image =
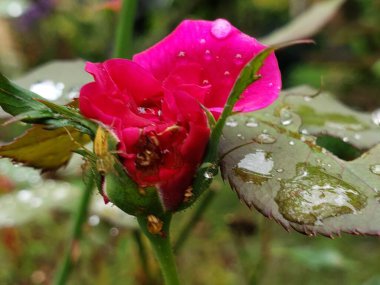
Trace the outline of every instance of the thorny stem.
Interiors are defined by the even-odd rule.
[[[181,230],[175,243],[174,244],[173,250],[176,255],[179,251],[180,251],[187,240],[191,231],[193,230],[195,225],[198,223],[205,211],[214,199],[216,192],[211,189],[204,194],[203,198],[200,202],[200,203],[196,209],[193,213],[189,220]]]
[[[94,179],[88,179],[88,183],[85,185],[83,193],[76,213],[71,236],[70,240],[65,252],[64,257],[54,281],[54,285],[65,285],[72,268],[74,264],[77,260],[79,252],[78,253],[80,239],[82,235],[82,227],[86,219],[89,206],[90,202],[91,195],[94,187]]]
[[[150,241],[155,253],[163,275],[164,279],[166,285],[178,285],[180,284],[177,271],[174,257],[171,246],[170,239],[170,230],[171,214],[167,214],[163,217],[161,217],[163,222],[163,226],[161,234],[153,234],[149,232],[147,218],[144,216],[136,217],[143,232]]]
[[[113,56],[119,58],[131,58],[133,52],[132,43],[133,35],[133,31],[135,16],[137,5],[137,0],[122,0],[122,8],[119,16],[116,33],[115,44]]]

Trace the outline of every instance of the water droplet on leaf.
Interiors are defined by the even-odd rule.
[[[272,154],[263,150],[257,149],[256,152],[247,154],[236,166],[234,169],[235,174],[239,176],[244,182],[256,184],[261,185],[272,177],[272,172],[274,165],[273,159],[272,158]]]
[[[211,28],[211,33],[215,38],[219,39],[223,39],[227,37],[230,33],[232,29],[232,28],[231,24],[227,21],[223,19],[218,19],[214,21]]]
[[[238,126],[238,122],[234,119],[228,119],[226,122],[226,126],[233,127],[234,127]]]
[[[295,146],[295,143],[292,139],[290,142],[289,140],[289,145],[293,146],[294,144]]]
[[[367,202],[367,197],[358,191],[351,185],[327,173],[321,168],[305,163],[298,163],[296,169],[297,175],[290,179],[281,181],[280,189],[275,198],[281,213],[287,220],[300,224],[308,224],[315,225],[316,221],[321,221],[325,218],[339,216],[345,214],[354,214],[366,206]]]
[[[264,144],[271,144],[275,142],[276,142],[276,138],[274,137],[269,134],[266,133],[262,133],[260,134],[254,139],[257,143]]]
[[[259,123],[255,120],[257,119],[251,118],[249,119],[248,119],[245,125],[245,126],[250,127],[252,128],[260,126],[259,125]]]
[[[282,108],[280,111],[280,121],[282,125],[287,126],[293,123],[293,117],[291,111],[287,108]]]
[[[370,168],[370,170],[373,174],[380,175],[380,164],[374,164],[376,165],[371,165]]]

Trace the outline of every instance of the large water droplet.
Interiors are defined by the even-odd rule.
[[[380,164],[374,164],[376,165],[371,165],[370,167],[370,171],[375,174],[378,175],[380,175]]]
[[[358,191],[351,185],[327,173],[321,168],[305,163],[298,163],[296,169],[297,173],[295,177],[286,180],[282,180],[280,184],[280,189],[275,199],[279,207],[280,213],[288,220],[300,224],[315,224],[326,218],[338,216],[345,214],[354,214],[366,206],[367,202],[367,197]]]
[[[280,121],[282,125],[287,126],[293,123],[293,117],[291,111],[287,108],[282,108],[280,111]]]
[[[255,153],[249,153],[238,163],[234,169],[235,174],[239,176],[244,182],[256,184],[261,185],[272,177],[272,172],[274,165],[273,159],[272,158],[272,154],[263,150],[258,149]]]
[[[372,114],[372,119],[373,123],[379,126],[380,126],[380,109],[375,110]]]
[[[218,39],[223,39],[227,37],[230,33],[232,29],[232,28],[231,24],[227,21],[223,19],[218,19],[214,21],[212,25],[211,30],[212,35]]]
[[[35,83],[31,85],[29,89],[33,92],[48,100],[53,101],[57,100],[58,99],[63,95],[63,91],[65,86],[62,82],[57,82],[57,83],[51,80],[43,80]]]
[[[262,133],[260,134],[256,137],[254,139],[257,143],[264,144],[271,144],[275,142],[276,142],[276,138],[269,134],[265,133]]]

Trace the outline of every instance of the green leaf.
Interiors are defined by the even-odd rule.
[[[46,130],[42,125],[37,125],[28,130],[25,134],[9,144],[0,146],[0,157],[5,157],[10,158],[15,162],[46,170],[53,170],[65,165],[71,157],[73,151],[79,148],[90,141],[89,137],[72,128],[60,128],[52,130]]]
[[[39,102],[34,99],[42,99],[41,97],[34,93],[20,87],[14,84],[6,78],[0,73],[0,105],[5,111],[14,116],[25,114],[28,114],[23,118],[26,121],[43,118],[52,117],[52,112],[48,108]]]
[[[301,117],[297,115],[289,103],[292,99],[288,92],[287,98],[282,96],[277,103],[266,109],[259,112],[231,117],[234,123],[225,127],[219,150],[222,174],[243,201],[250,207],[255,207],[265,215],[274,219],[283,225],[286,229],[293,228],[298,231],[310,235],[314,235],[318,233],[329,236],[343,232],[358,234],[380,235],[380,207],[379,203],[380,179],[380,144],[376,145],[358,159],[351,161],[344,161],[317,145],[315,137],[300,133]],[[325,111],[335,102],[330,96],[329,103],[325,102]],[[355,119],[360,120],[358,116],[351,114]],[[306,92],[305,96],[312,94]],[[299,97],[304,100],[303,96]]]
[[[342,5],[346,1],[342,0],[331,0],[327,1],[319,2],[311,6],[308,10],[304,12],[289,23],[283,27],[282,27],[263,38],[259,40],[267,45],[271,45],[289,41],[308,38],[319,32],[332,18],[338,11]]]
[[[374,123],[372,116],[368,113],[356,111],[349,108],[338,101],[330,94],[326,92],[319,92],[311,87],[301,86],[287,90],[283,93],[283,97],[282,103],[300,116],[302,120],[302,124],[301,128],[302,132],[311,134],[315,136],[327,135],[339,138],[345,142],[363,150],[368,149],[380,142],[380,127]]]

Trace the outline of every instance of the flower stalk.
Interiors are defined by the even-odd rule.
[[[92,176],[86,184],[76,213],[75,216],[72,232],[70,240],[65,252],[64,257],[54,281],[54,285],[64,285],[67,281],[71,271],[78,257],[78,250],[79,242],[81,238],[82,234],[82,228],[87,216],[91,196],[94,186],[94,180]]]
[[[174,257],[170,241],[170,232],[171,214],[166,214],[162,219],[163,225],[162,229],[159,234],[152,234],[149,230],[149,226],[147,217],[143,216],[137,217],[138,222],[143,232],[148,239],[151,243],[162,272],[164,279],[166,285],[178,285],[180,284]]]
[[[131,58],[133,51],[132,44],[134,23],[137,6],[137,0],[122,0],[122,8],[119,16],[116,33],[114,52],[113,57],[118,58]]]

